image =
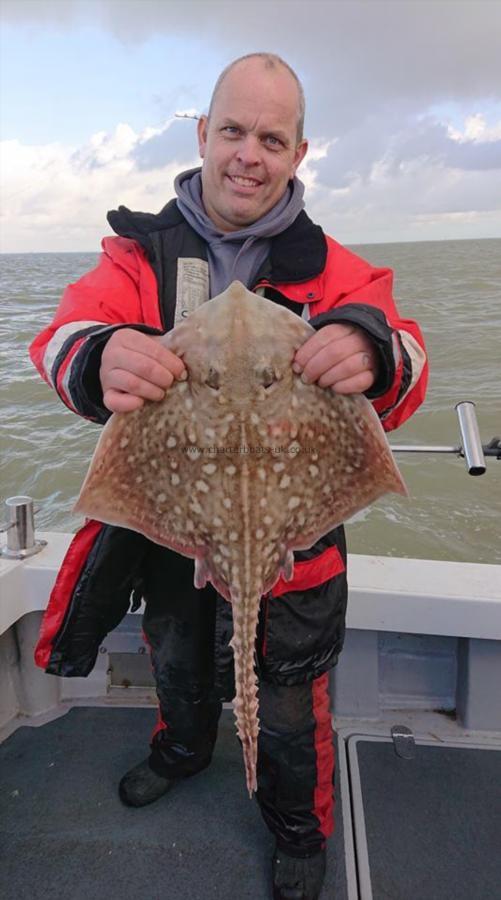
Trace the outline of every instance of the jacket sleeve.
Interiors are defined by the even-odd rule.
[[[95,422],[104,423],[111,414],[104,406],[99,373],[102,352],[109,337],[119,328],[133,327],[146,333],[159,334],[162,329],[145,324],[141,300],[139,267],[134,266],[134,253],[128,250],[127,268],[118,263],[119,254],[107,251],[115,241],[122,250],[125,242],[121,239],[104,239],[103,250],[97,267],[66,288],[52,323],[35,338],[29,349],[31,360],[43,378],[56,392],[69,409]]]
[[[380,365],[377,381],[365,395],[372,401],[386,431],[390,431],[403,423],[424,400],[428,376],[428,368],[423,336],[417,323],[400,317],[392,294],[393,276],[391,269],[374,267],[360,257],[328,238],[328,260],[325,274],[323,311],[315,315],[319,303],[311,305],[312,318],[308,321],[317,330],[327,324],[350,323],[359,326],[372,338],[379,352]]]

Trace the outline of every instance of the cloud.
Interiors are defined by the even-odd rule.
[[[22,26],[48,25],[66,32],[92,23],[132,49],[164,35],[191,38],[205,37],[206,53],[217,71],[239,54],[266,49],[283,54],[303,80],[307,99],[306,134],[312,138],[332,140],[344,136],[345,144],[338,143],[331,178],[342,179],[357,140],[368,143],[365,167],[370,166],[369,156],[379,153],[389,124],[421,115],[436,103],[458,104],[460,113],[471,115],[474,100],[501,103],[501,57],[498,37],[501,32],[501,4],[484,0],[434,0],[428,3],[421,0],[314,0],[306,5],[302,0],[262,0],[238,6],[228,0],[122,0],[102,0],[98,3],[75,0],[3,0],[3,20]],[[184,70],[180,70],[176,83],[151,85],[157,108],[168,112],[201,91],[197,78],[197,58],[187,56]],[[155,155],[174,138],[174,131],[149,146]],[[213,84],[206,85],[206,109]],[[489,151],[481,151],[487,161]]]
[[[67,0],[3,0],[3,20],[20,28],[50,27],[68,33],[92,24],[129,48],[133,66],[135,49],[165,35],[205,39],[204,73],[218,71],[238,54],[269,49],[282,55],[303,79],[307,102],[306,129],[313,149],[299,173],[306,183],[308,212],[342,240],[354,242],[419,237],[473,236],[499,233],[501,226],[501,57],[498,37],[501,32],[501,3],[448,0],[391,2],[387,0],[312,0],[261,0],[239,6],[225,0],[169,0],[100,0],[99,4]],[[181,105],[188,106],[206,90],[206,106],[213,84],[201,84],[196,58],[189,58],[174,78],[152,80],[151,93],[158,116],[154,127],[111,122],[77,147],[54,141],[37,147],[16,141],[4,141],[4,214],[5,249],[95,249],[104,228],[106,210],[120,204],[157,212],[173,194],[173,179],[179,171],[199,163],[194,121],[165,118]]]
[[[80,0],[3,0],[3,20],[14,24],[46,25],[65,30],[87,24],[95,24],[105,29],[118,40],[134,45],[162,35],[205,35],[208,48],[216,48],[224,63],[237,54],[258,50],[270,50],[281,53],[309,80],[313,80],[322,91],[339,100],[340,107],[346,114],[350,107],[347,96],[366,110],[368,98],[405,99],[422,103],[437,95],[460,99],[478,96],[501,95],[499,36],[501,29],[501,5],[491,0],[404,0],[312,0],[307,4],[302,0],[261,0],[238,6],[231,0],[124,0],[100,0],[99,4]]]
[[[467,116],[464,123],[464,130],[462,131],[449,125],[448,132],[450,137],[457,141],[463,142],[467,141],[480,142],[497,142],[501,141],[501,121],[492,126],[488,126],[482,113],[476,113],[475,115]]]
[[[369,118],[365,124],[337,142],[313,142],[309,156],[299,172],[307,187],[307,208],[310,216],[341,241],[350,243],[454,236],[461,237],[488,236],[501,230],[501,170],[497,127],[477,130],[475,140],[460,137],[473,132],[466,122],[459,138],[450,138],[446,125],[430,121],[410,122],[390,139],[383,128],[378,140],[371,145],[368,139],[375,123]],[[133,209],[156,212],[174,195],[173,182],[179,171],[199,164],[193,121],[173,119],[159,127],[136,132],[130,125],[121,122],[113,131],[96,133],[81,147],[70,147],[57,143],[29,147],[17,141],[2,142],[2,172],[9,187],[3,190],[3,252],[28,251],[97,250],[102,235],[111,232],[106,224],[106,212],[122,203]]]
[[[398,169],[404,162],[419,158],[433,159],[441,162],[449,168],[464,170],[478,170],[501,169],[501,138],[492,140],[482,140],[483,130],[472,131],[471,122],[465,126],[465,134],[469,137],[453,138],[449,129],[444,123],[427,120],[419,122],[405,134],[396,139],[390,152],[393,157],[393,166]],[[498,128],[501,132],[501,122]],[[496,127],[492,132],[497,133]]]
[[[137,134],[129,124],[121,123],[111,132],[97,132],[80,148],[65,146],[58,143],[39,146],[27,146],[16,140],[0,142],[1,168],[3,180],[1,225],[2,235],[1,248],[3,252],[97,250],[102,235],[111,233],[106,223],[106,212],[120,204],[157,213],[174,194],[173,182],[180,169],[179,164],[171,159],[162,160],[149,172],[138,164],[135,157],[152,140],[150,128]],[[192,155],[186,154],[186,167],[197,164],[197,152],[194,144]]]
[[[181,118],[169,121],[164,128],[155,131],[152,135],[137,143],[131,155],[139,171],[147,171],[161,167],[169,163],[175,163],[180,164],[187,160],[197,156],[196,143],[196,122],[190,118]]]

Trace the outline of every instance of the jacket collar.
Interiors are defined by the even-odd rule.
[[[271,283],[299,283],[313,279],[324,271],[327,255],[327,243],[321,227],[314,224],[303,209],[291,225],[281,233],[271,238],[271,247],[269,259],[259,274],[259,280],[264,278]],[[172,200],[157,214],[134,212],[123,206],[108,213],[107,220],[116,234],[135,240],[143,246],[151,257],[153,249],[150,237],[152,233],[172,228],[182,223],[189,227],[177,206],[176,200]]]

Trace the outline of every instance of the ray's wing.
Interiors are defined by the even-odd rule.
[[[338,395],[317,385],[305,385],[299,377],[294,379],[292,423],[295,437],[290,446],[293,451],[288,453],[288,470],[300,501],[291,513],[287,529],[287,545],[292,549],[303,549],[309,547],[321,536],[376,500],[387,491],[407,495],[407,490],[393,457],[380,421],[370,402],[362,395]]]
[[[203,430],[188,399],[188,382],[177,382],[168,390],[162,402],[146,402],[142,408],[132,412],[112,415],[101,435],[74,510],[108,524],[123,526],[139,532],[155,542],[191,557],[202,556],[207,536],[204,518],[194,496],[194,486],[201,477],[203,465],[208,463],[203,451]]]

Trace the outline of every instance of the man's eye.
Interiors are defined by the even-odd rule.
[[[266,143],[270,145],[271,146],[277,146],[277,147],[281,145],[281,141],[273,135],[268,135],[266,138]]]
[[[225,126],[221,131],[229,133],[233,135],[239,133],[239,129],[235,126]]]

